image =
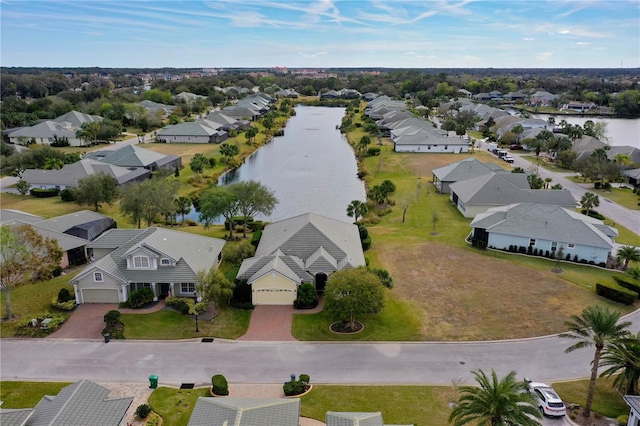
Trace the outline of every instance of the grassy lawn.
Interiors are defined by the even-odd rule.
[[[211,396],[208,388],[186,389],[181,390],[172,388],[158,387],[151,395],[149,399],[149,404],[155,412],[162,416],[165,425],[180,426],[186,426],[199,396]]]
[[[554,163],[546,162],[541,157],[539,163],[540,167],[553,172],[560,173],[575,173],[575,171],[569,169],[565,169],[559,166]],[[519,157],[531,162],[535,166],[537,166],[538,162],[535,155],[523,155]]]
[[[34,408],[45,395],[57,395],[61,389],[72,383],[60,382],[29,382],[7,381],[2,381],[0,384],[0,401],[3,401],[2,408],[7,409]]]
[[[51,303],[52,299],[58,295],[59,290],[64,287],[73,292],[73,288],[67,283],[79,272],[79,268],[69,273],[44,281],[22,285],[11,290],[11,305],[15,319],[11,321],[5,321],[1,323],[0,332],[0,337],[13,337],[16,326],[21,319],[40,313],[53,310]],[[0,318],[6,317],[5,296],[4,291],[0,296]]]
[[[612,388],[613,378],[607,380],[603,379],[597,379],[595,392],[592,406],[592,410],[607,417],[615,418],[621,415],[629,414],[629,408],[621,396],[616,390]],[[589,379],[575,381],[554,383],[553,387],[557,392],[563,401],[576,404],[583,406],[586,404],[586,400],[589,384]]]
[[[167,340],[206,337],[216,337],[230,339],[235,339],[243,335],[248,328],[251,312],[228,307],[220,309],[218,317],[211,321],[198,320],[199,332],[195,332],[195,320],[190,316],[171,311],[161,311],[150,314],[125,314],[121,316],[121,320],[125,326],[124,331],[125,337],[129,339],[140,339]]]
[[[614,186],[609,190],[597,189],[593,188],[589,190],[603,198],[607,198],[620,205],[632,210],[640,210],[638,195],[633,193],[632,188],[620,188]],[[607,202],[601,200],[599,209],[607,208],[606,207]]]

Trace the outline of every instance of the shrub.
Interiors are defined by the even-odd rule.
[[[253,234],[251,241],[251,245],[255,247],[257,247],[262,236],[262,232],[260,229]]]
[[[246,279],[241,281],[237,281],[234,289],[233,290],[233,296],[231,302],[240,303],[251,303],[252,299],[251,288],[246,282]],[[232,306],[239,307],[237,306],[232,304]]]
[[[232,299],[229,303],[231,307],[238,309],[248,310],[252,310],[256,307],[250,302],[242,302]]]
[[[390,289],[393,288],[393,280],[388,271],[384,269],[378,269],[370,268],[370,271],[376,275],[377,275],[381,282],[384,286]]]
[[[265,225],[266,227],[266,222],[262,221],[251,221],[253,222],[248,222],[247,226],[251,231],[255,232],[264,230]]]
[[[148,417],[152,410],[151,406],[147,404],[141,404],[136,408],[135,415],[140,419],[144,419]]]
[[[64,288],[61,288],[58,294],[57,299],[58,302],[66,302],[70,300],[75,299],[74,298],[71,294],[68,289],[63,287]]]
[[[571,255],[569,254],[567,254],[565,258],[566,261],[570,261],[571,259]]]
[[[539,254],[539,251],[536,247],[533,251],[533,255],[536,256],[540,255]]]
[[[640,281],[635,280],[635,281],[628,278],[624,276],[618,276],[614,275],[613,278],[619,286],[623,287],[627,289],[635,292],[640,294]]]
[[[631,276],[633,278],[637,280],[640,280],[640,268],[630,268],[627,270],[627,274]]]
[[[577,263],[579,262],[579,260],[578,255],[574,255],[573,261]]]
[[[244,259],[248,258],[253,256],[255,252],[255,247],[252,246],[250,242],[246,241],[240,242],[242,243],[232,245],[230,244],[225,245],[223,252],[223,257],[225,261],[232,265],[241,264]]]
[[[628,424],[629,419],[629,415],[628,415],[624,414],[626,415],[621,415],[616,418],[616,423],[619,425],[623,426]]]
[[[52,306],[57,309],[59,310],[66,311],[71,311],[75,308],[76,304],[75,301],[75,297],[73,297],[69,300],[64,301],[60,301],[58,297],[54,297],[52,300]]]
[[[531,245],[527,247],[527,254],[531,255],[533,252],[533,248]]]
[[[65,322],[67,318],[67,314],[61,313],[56,313],[47,311],[47,312],[40,313],[35,315],[31,315],[19,321],[15,331],[14,335],[20,337],[45,337],[59,328],[59,326]],[[31,319],[37,319],[39,324],[44,318],[51,318],[52,320],[49,324],[47,329],[41,329],[40,325],[33,327],[31,323]]]
[[[66,188],[62,190],[61,189],[60,194],[61,200],[65,202],[70,202],[75,201],[75,195],[74,191],[70,188]]]
[[[243,224],[244,222],[244,216],[233,216],[232,218],[234,225],[234,226],[238,224]],[[226,230],[228,231],[230,227],[230,223],[228,219],[226,219],[224,225]],[[248,227],[250,223],[254,221],[254,217],[248,217],[247,223]]]
[[[601,220],[605,220],[605,217],[594,210],[589,210],[589,212],[588,216],[594,218]],[[586,214],[587,213],[586,209],[584,209],[580,211],[582,214]]]
[[[190,309],[190,302],[193,303],[192,299],[181,297],[167,297],[165,300],[165,304],[173,308],[182,314],[188,314]]]
[[[614,284],[606,284],[596,283],[596,293],[601,296],[617,302],[629,305],[633,304],[639,295],[635,292],[619,286]]]
[[[299,381],[303,382],[305,384],[309,384],[310,380],[310,376],[306,374],[300,374],[299,377]]]
[[[313,285],[309,283],[303,283],[298,287],[297,297],[293,304],[296,309],[305,309],[314,308],[318,305],[318,300],[316,291]]]
[[[606,182],[602,185],[602,189],[607,190],[611,190],[611,183],[607,182]]]
[[[518,253],[524,254],[525,252],[526,254],[526,248],[523,246],[519,246],[518,249]]]
[[[380,147],[369,147],[367,150],[367,155],[370,156],[376,156],[380,154]]]
[[[38,188],[32,188],[30,191],[31,195],[37,198],[45,198],[54,197],[58,195],[60,190],[55,188],[44,189]]]
[[[105,314],[103,318],[104,322],[109,326],[115,325],[119,323],[120,321],[121,314],[119,311],[115,310],[111,310]]]
[[[550,258],[551,256],[550,252],[551,251],[547,250],[545,251],[545,255],[543,255],[547,258]]]
[[[53,277],[57,277],[61,275],[63,270],[63,268],[59,265],[57,265],[52,269],[51,273]]]
[[[225,396],[229,394],[228,385],[226,378],[221,374],[217,374],[212,377],[211,381],[212,383],[212,390],[214,394],[218,395]]]
[[[516,249],[514,245],[509,245],[508,250],[510,252],[516,252]]]
[[[134,291],[131,293],[127,302],[127,303],[130,308],[137,309],[141,308],[146,305],[152,302],[154,297],[153,291],[148,288],[143,288]]]
[[[306,388],[306,385],[300,381],[296,380],[286,382],[283,387],[284,393],[287,396],[293,396],[303,394]]]

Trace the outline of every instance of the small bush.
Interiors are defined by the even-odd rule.
[[[232,245],[228,244],[224,246],[223,253],[223,257],[227,263],[234,265],[241,264],[244,259],[248,258],[253,256],[255,252],[255,247],[252,246],[250,242],[246,241],[240,242],[242,243]]]
[[[293,396],[303,394],[306,389],[306,385],[300,381],[296,380],[292,381],[290,381],[285,383],[283,387],[284,393],[287,396]]]
[[[605,217],[596,211],[594,210],[589,210],[589,212],[588,216],[594,218],[601,220],[605,220]],[[582,209],[584,210],[581,210],[581,213],[586,215],[587,212],[586,209]]]
[[[193,300],[188,298],[182,297],[167,297],[165,300],[165,305],[173,308],[182,314],[188,314],[190,309],[190,302],[193,303]]]
[[[621,426],[627,425],[629,420],[629,415],[625,415],[627,414],[619,416],[616,419],[616,423]]]
[[[45,312],[34,315],[31,315],[19,321],[14,335],[18,337],[45,337],[59,328],[59,326],[65,322],[67,318],[67,314],[50,312]],[[49,324],[47,329],[41,329],[40,325],[33,327],[31,323],[31,319],[37,319],[39,325],[44,318],[52,318],[52,320]]]
[[[370,156],[376,156],[380,154],[380,147],[369,147],[367,150],[367,155]]]
[[[546,250],[544,255],[546,258],[550,258],[551,256],[551,254],[549,250]]]
[[[68,300],[63,302],[59,301],[59,297],[54,297],[52,300],[52,306],[57,309],[59,310],[66,311],[72,311],[75,307],[76,305],[74,296],[71,300]]]
[[[309,384],[310,382],[310,376],[306,374],[300,374],[299,377],[299,381],[304,382],[302,383]]]
[[[228,385],[226,378],[220,374],[212,376],[211,383],[212,381],[212,389],[214,394],[218,395],[225,396],[229,394]]]
[[[229,303],[231,307],[232,307],[239,309],[248,310],[252,310],[256,307],[250,302],[242,302],[232,299]]]
[[[118,324],[120,321],[121,314],[119,311],[115,310],[111,310],[105,314],[103,318],[104,322],[108,325],[106,326],[114,325]]]
[[[628,277],[624,276],[618,276],[614,275],[613,278],[619,286],[623,287],[627,289],[640,294],[640,281],[636,280],[629,279]]]
[[[137,309],[141,308],[146,305],[152,302],[154,297],[153,291],[147,288],[143,288],[134,291],[131,293],[127,302],[127,303],[130,308]]]
[[[52,270],[52,272],[51,272],[53,277],[57,277],[61,275],[63,271],[63,269],[60,265],[56,265]]]
[[[526,252],[526,248],[523,246],[519,246],[518,249],[518,253],[525,254]]]
[[[148,417],[152,410],[151,406],[147,404],[141,404],[136,408],[135,415],[140,419],[144,419]]]
[[[257,247],[262,236],[262,232],[260,229],[253,234],[251,241],[251,245],[255,247]]]
[[[61,200],[66,202],[70,202],[75,201],[75,194],[73,190],[69,188],[65,188],[60,192]]]
[[[627,270],[627,274],[631,276],[632,278],[636,280],[640,280],[640,268],[630,268]]]
[[[384,286],[390,289],[393,288],[393,280],[391,276],[387,270],[383,269],[378,269],[370,268],[370,271],[376,275]]]
[[[75,298],[73,297],[68,289],[63,287],[64,288],[61,288],[58,294],[57,299],[58,302],[66,302]]]
[[[635,292],[619,286],[614,284],[606,284],[596,283],[596,293],[601,296],[617,302],[629,305],[633,304],[639,295]]]
[[[533,255],[536,256],[540,255],[539,254],[539,251],[536,247],[533,251]]]
[[[30,190],[31,195],[37,198],[45,198],[54,197],[58,195],[60,191],[59,189],[54,188],[44,189],[38,188],[34,188]]]
[[[299,286],[297,294],[297,298],[294,302],[294,308],[299,309],[304,309],[315,308],[318,304],[318,300],[316,291],[313,285],[309,283],[303,283]]]

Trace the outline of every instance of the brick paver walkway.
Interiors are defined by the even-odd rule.
[[[248,341],[298,341],[291,335],[292,321],[293,314],[309,314],[318,312],[322,310],[322,302],[316,308],[308,310],[297,310],[290,306],[282,306],[262,305],[256,306],[252,313],[249,327],[246,333],[237,340]]]

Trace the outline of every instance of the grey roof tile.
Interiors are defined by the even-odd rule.
[[[188,424],[190,426],[298,426],[300,411],[300,400],[295,398],[222,398],[199,397],[193,411]]]
[[[328,411],[326,414],[326,426],[384,426],[381,412],[336,412]]]
[[[27,420],[33,413],[33,409],[0,409],[0,425],[5,426],[25,426]]]
[[[493,163],[484,163],[474,158],[468,158],[458,162],[452,163],[443,167],[435,169],[431,172],[441,181],[450,182],[456,182],[480,176],[493,172],[507,172],[499,166]]]

